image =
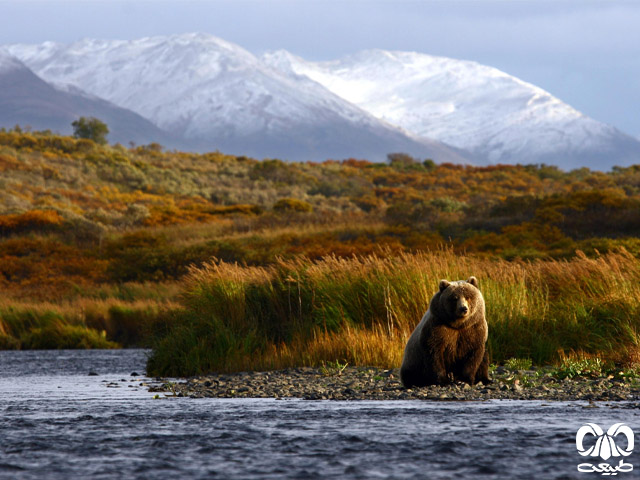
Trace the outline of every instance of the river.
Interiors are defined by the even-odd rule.
[[[354,402],[254,399],[190,399],[149,393],[143,371],[147,353],[141,350],[86,351],[0,351],[0,479],[192,479],[312,478],[359,479],[394,478],[431,479],[470,478],[513,479],[580,479],[611,478],[597,473],[578,473],[577,466],[588,461],[597,466],[603,459],[579,456],[576,447],[576,431],[587,422],[600,425],[605,431],[614,423],[624,422],[636,432],[640,431],[640,410],[629,404],[601,404],[593,409],[583,402],[546,403],[530,401],[444,402],[410,401],[362,401]],[[620,472],[615,478],[638,478],[640,471],[640,447],[623,461],[636,467],[632,472]],[[621,458],[609,458],[608,464],[617,465]],[[618,446],[627,446],[616,436]]]

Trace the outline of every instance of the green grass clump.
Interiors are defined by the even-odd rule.
[[[74,319],[69,319],[56,310],[36,310],[8,308],[0,311],[0,320],[3,331],[8,332],[0,337],[0,348],[9,349],[80,349],[113,348],[120,347],[117,343],[107,340],[105,331],[100,331],[90,328]]]
[[[342,374],[349,364],[347,363],[340,363],[337,359],[333,362],[328,362],[324,363],[321,367],[321,371],[324,376],[338,376]],[[373,378],[379,377],[376,379],[380,379],[383,377],[377,376]]]
[[[580,358],[582,359],[571,358],[563,359],[560,365],[556,366],[551,372],[553,376],[561,379],[579,377],[599,377],[611,369],[611,367],[607,368],[606,364],[601,359],[596,357],[597,358]]]
[[[174,307],[169,304],[161,305],[152,301],[125,302],[113,299],[105,300],[94,300],[85,298],[74,302],[60,304],[44,303],[23,303],[13,302],[8,305],[0,305],[0,349],[90,348],[149,347],[157,329],[167,321],[168,312]]]
[[[41,328],[35,328],[21,337],[21,347],[25,349],[101,349],[118,348],[119,344],[106,340],[106,332],[101,332],[77,325],[54,324]]]
[[[515,371],[522,370],[527,370],[531,369],[532,365],[532,360],[527,358],[511,358],[504,362],[506,363],[503,365],[509,370]]]

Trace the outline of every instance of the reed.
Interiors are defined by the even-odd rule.
[[[504,261],[457,254],[449,249],[426,253],[340,258],[332,256],[316,261],[303,258],[279,261],[267,267],[252,267],[215,261],[191,270],[186,280],[182,306],[164,326],[148,365],[150,374],[189,375],[214,371],[229,371],[320,365],[324,362],[337,360],[351,364],[398,367],[407,338],[426,310],[441,278],[460,279],[477,276],[487,304],[487,317],[490,330],[488,347],[494,362],[502,362],[509,358],[531,358],[536,364],[552,363],[572,354],[596,354],[607,360],[628,363],[637,360],[640,322],[640,261],[623,250],[591,259],[580,253],[571,260]]]
[[[149,346],[157,324],[163,323],[170,310],[178,307],[170,302],[160,303],[155,300],[124,301],[112,298],[106,299],[81,298],[59,303],[45,302],[23,302],[6,299],[0,300],[0,349],[89,348],[110,348],[140,346]]]

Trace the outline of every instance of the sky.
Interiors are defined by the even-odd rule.
[[[309,60],[329,60],[370,48],[413,51],[475,61],[497,68],[546,90],[587,115],[640,138],[640,0],[284,0],[0,0],[0,44],[52,41],[68,43],[84,38],[126,39],[191,32],[206,32],[235,43],[256,54],[269,50],[285,49]]]

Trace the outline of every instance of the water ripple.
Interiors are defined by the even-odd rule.
[[[0,374],[0,479],[55,479],[80,478],[113,479],[219,478],[228,479],[295,479],[306,478],[339,479],[411,478],[419,479],[480,478],[504,479],[549,478],[581,478],[575,467],[584,460],[575,451],[575,432],[586,421],[606,426],[623,421],[639,432],[638,409],[584,409],[582,404],[499,401],[471,403],[455,402],[437,403],[414,401],[378,402],[343,402],[259,399],[203,399],[165,398],[157,400],[126,371],[140,371],[145,352],[123,351],[120,357],[99,352],[32,353],[17,360],[6,356],[26,352],[0,352],[0,364],[6,360],[13,370],[13,375]],[[88,376],[84,371],[97,370],[98,376]],[[19,375],[17,364],[23,365],[24,371]],[[126,388],[108,388],[114,383]],[[640,461],[636,460],[636,471],[640,469]]]

